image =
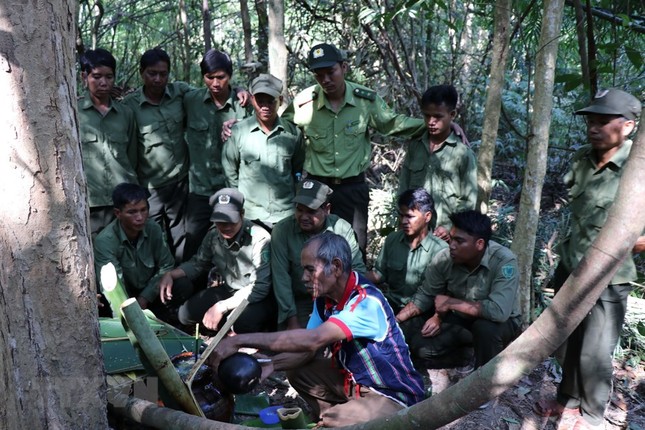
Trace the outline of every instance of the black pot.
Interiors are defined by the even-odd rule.
[[[260,381],[262,371],[261,366],[255,358],[248,354],[238,352],[223,360],[219,365],[218,370],[218,377],[225,390],[234,394],[242,394],[247,393],[257,386]]]

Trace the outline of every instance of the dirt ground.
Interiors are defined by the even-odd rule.
[[[547,360],[526,377],[519,381],[515,386],[493,401],[485,409],[472,412],[466,416],[441,428],[456,430],[557,430],[559,423],[557,419],[549,419],[538,416],[532,409],[539,398],[556,395],[556,382],[561,377],[553,360]],[[605,415],[606,430],[645,430],[645,372],[642,365],[637,368],[631,368],[615,361],[614,384],[612,399]],[[306,408],[303,401],[297,395],[285,382],[284,374],[277,373],[275,377],[264,381],[254,392],[266,392],[269,396],[271,405],[298,406]],[[457,378],[454,372],[448,372],[452,380]],[[427,382],[431,378],[426,377]]]

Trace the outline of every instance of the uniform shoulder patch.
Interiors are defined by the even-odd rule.
[[[362,88],[356,88],[353,90],[353,94],[358,97],[372,101],[376,101],[376,92],[374,91]]]
[[[510,279],[514,277],[515,275],[515,268],[512,264],[503,265],[501,270],[502,274],[506,279]]]

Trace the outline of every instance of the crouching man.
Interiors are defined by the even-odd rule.
[[[360,275],[351,271],[352,255],[349,245],[343,237],[330,232],[325,232],[307,241],[301,253],[304,283],[315,299],[313,312],[306,328],[273,333],[244,334],[227,338],[219,344],[211,358],[211,364],[215,366],[242,347],[249,347],[281,353],[273,357],[273,370],[287,370],[290,383],[310,405],[314,416],[325,427],[340,427],[390,415],[423,399],[423,381],[411,363],[409,351],[391,308],[380,291]],[[314,353],[324,347],[330,347],[331,359]]]
[[[224,188],[213,195],[210,200],[213,210],[211,219],[215,224],[215,228],[211,228],[205,237],[196,255],[162,277],[160,283],[160,299],[165,302],[173,298],[174,285],[180,280],[188,278],[194,280],[214,269],[217,274],[215,282],[198,292],[184,303],[179,309],[179,319],[182,324],[193,325],[201,321],[207,329],[217,330],[224,321],[225,315],[236,308],[244,299],[248,299],[249,305],[232,327],[236,333],[262,331],[274,328],[276,308],[275,300],[271,291],[271,279],[269,261],[270,247],[270,235],[261,227],[244,218],[244,196],[238,190],[231,188]]]
[[[491,240],[491,223],[488,217],[476,211],[466,211],[450,215],[452,225],[449,248],[439,252],[428,266],[423,284],[408,305],[398,313],[396,318],[400,322],[408,321],[402,326],[414,355],[419,358],[433,361],[440,357],[450,357],[450,353],[460,347],[472,344],[475,356],[475,368],[481,367],[497,354],[519,334],[521,321],[519,304],[517,263],[514,254],[507,248]]]

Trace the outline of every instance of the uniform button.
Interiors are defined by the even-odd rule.
[[[338,155],[340,153],[336,152],[335,151],[335,155]]]

